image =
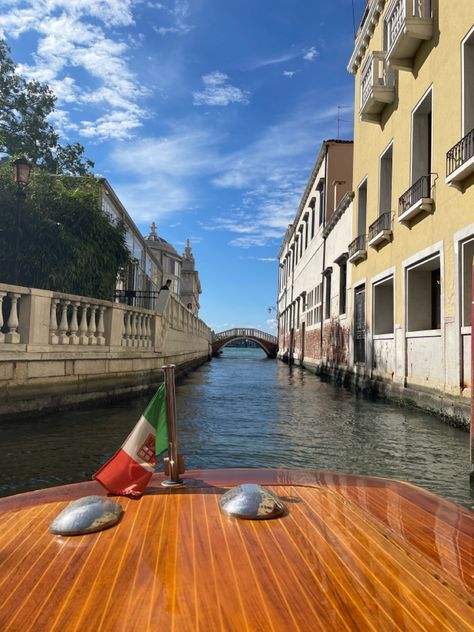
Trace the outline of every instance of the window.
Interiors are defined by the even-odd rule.
[[[380,162],[380,176],[379,199],[379,215],[381,215],[392,210],[392,144],[382,156]]]
[[[441,288],[440,265],[440,256],[437,255],[429,259],[412,267],[407,269],[407,331],[414,331],[436,329],[440,329],[441,325]]]
[[[322,284],[320,283],[315,287],[314,294],[315,298],[314,301],[315,305],[314,314],[314,324],[319,324],[322,319]]]
[[[471,312],[472,300],[471,296],[472,290],[472,264],[474,256],[474,237],[462,244],[461,256],[462,258],[461,264],[462,274],[462,326],[467,327],[471,326]]]
[[[470,131],[474,129],[474,29],[472,29],[469,35],[463,44],[463,71],[462,75],[463,83],[463,136],[467,135]]]
[[[315,211],[316,201],[315,197],[313,197],[310,202],[311,212],[311,240],[314,236],[315,232]]]
[[[308,244],[308,237],[309,229],[308,222],[306,219],[305,224],[305,249],[307,248]]]
[[[347,259],[345,258],[339,262],[339,314],[341,315],[346,313],[346,306],[347,284]]]
[[[324,315],[325,319],[329,319],[331,316],[331,286],[332,268],[330,267],[325,270],[324,274],[325,278],[325,308]]]
[[[319,184],[318,185],[317,189],[319,192],[319,225],[322,225],[324,220],[325,208],[325,187],[324,180],[321,180]]]
[[[373,317],[374,321],[373,328],[374,335],[394,333],[394,285],[393,276],[373,285]]]
[[[358,231],[357,236],[365,235],[366,231],[366,222],[367,200],[367,179],[365,179],[363,183],[359,186],[358,193]]]
[[[428,176],[431,172],[432,124],[432,92],[430,90],[413,113],[412,130],[412,184],[418,181],[423,176]]]

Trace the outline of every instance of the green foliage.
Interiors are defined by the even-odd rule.
[[[84,157],[84,147],[78,143],[60,146],[58,135],[48,120],[49,115],[55,110],[56,97],[48,85],[35,81],[28,81],[16,73],[15,66],[9,55],[10,51],[4,41],[0,39],[0,152],[12,156],[23,156],[34,164],[43,166],[51,173],[67,173],[73,175],[86,175],[95,164]]]
[[[0,168],[0,282],[12,283],[16,277],[21,285],[107,299],[112,297],[116,284],[117,274],[129,263],[129,253],[125,241],[125,227],[120,224],[113,224],[101,208],[100,199],[100,183],[92,176],[76,177],[66,176],[52,176],[46,170],[39,168],[34,169],[24,198],[16,196],[17,190],[13,177],[12,160],[5,162]],[[16,254],[17,238],[20,245],[18,258]],[[18,264],[18,275],[14,273]]]

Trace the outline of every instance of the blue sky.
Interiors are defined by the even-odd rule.
[[[246,326],[275,331],[274,314],[266,309],[276,303],[278,249],[288,223],[292,221],[322,139],[337,137],[337,105],[353,105],[353,78],[345,71],[353,46],[352,0],[160,0],[0,0],[0,34],[6,39],[21,73],[49,83],[59,99],[53,121],[65,142],[80,141],[86,148],[86,155],[96,162],[96,172],[107,177],[142,232],[147,233],[152,220],[158,224],[158,232],[181,252],[189,237],[202,281],[201,317],[217,331],[235,326]],[[340,138],[351,138],[353,111],[341,109]],[[354,0],[356,23],[360,18],[365,0]]]

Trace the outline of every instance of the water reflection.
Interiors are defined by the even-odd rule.
[[[185,455],[187,468],[244,467],[298,467],[334,470],[391,477],[412,481],[469,507],[473,504],[469,481],[468,435],[420,412],[356,398],[353,394],[332,384],[324,383],[310,373],[267,358],[261,350],[226,348],[222,356],[187,376],[177,387],[177,400],[180,449]],[[90,479],[92,473],[119,447],[145,407],[145,398],[113,404],[96,410],[72,411],[20,422],[9,422],[1,425],[0,496],[63,483]]]

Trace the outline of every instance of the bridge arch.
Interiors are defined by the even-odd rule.
[[[213,335],[212,350],[214,356],[219,355],[220,352],[226,345],[235,340],[244,339],[253,341],[271,358],[275,358],[277,353],[278,346],[276,337],[262,331],[251,328],[236,328],[218,333]]]

